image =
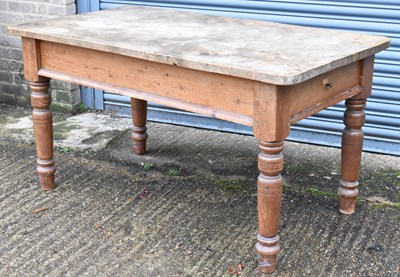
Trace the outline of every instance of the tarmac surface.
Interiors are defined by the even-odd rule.
[[[0,106],[0,276],[232,276],[240,264],[242,268],[240,276],[261,276],[256,267],[255,245],[257,229],[256,196],[257,160],[257,142],[253,137],[150,122],[148,126],[148,154],[141,156],[133,155],[130,137],[130,120],[101,113],[91,112],[70,116],[55,113],[55,150],[57,188],[49,193],[39,190],[29,110],[4,105]],[[400,276],[400,157],[363,153],[360,181],[360,196],[355,213],[351,216],[339,214],[337,191],[340,175],[340,149],[286,142],[285,151],[284,190],[280,228],[281,246],[277,271],[269,276]]]

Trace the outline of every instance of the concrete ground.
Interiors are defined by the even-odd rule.
[[[136,156],[131,153],[130,120],[93,112],[70,116],[55,114],[56,161],[58,168],[56,179],[58,186],[53,192],[39,191],[29,111],[0,104],[0,276],[231,276],[239,264],[244,266],[240,276],[260,276],[256,268],[255,237],[257,230],[256,197],[257,159],[258,150],[255,138],[245,136],[149,122],[148,155]],[[280,231],[281,243],[278,271],[270,276],[400,276],[400,157],[364,153],[360,181],[361,196],[355,214],[348,216],[338,213],[337,189],[340,170],[340,149],[288,142],[285,149],[284,191]]]

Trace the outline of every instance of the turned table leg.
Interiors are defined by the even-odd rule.
[[[344,128],[342,136],[342,157],[341,165],[342,169],[339,192],[340,198],[340,212],[346,214],[350,214],[354,212],[355,208],[355,200],[359,193],[358,186],[358,180],[363,141],[363,134],[362,127],[365,121],[365,114],[364,109],[367,101],[356,96],[346,100],[346,106],[347,108],[344,115],[344,123],[346,127]]]
[[[37,156],[37,162],[38,164],[37,171],[40,177],[40,185],[42,190],[52,190],[55,186],[55,179],[54,175],[56,170],[55,164],[53,158],[53,135],[52,114],[49,108],[51,101],[51,97],[48,91],[49,85],[49,79],[44,79],[44,81],[36,82],[30,82],[31,96],[31,102],[33,107],[32,118],[34,131]]]
[[[257,237],[258,241],[256,247],[259,259],[258,269],[264,273],[270,273],[275,271],[276,267],[276,257],[280,249],[278,232],[280,213],[282,189],[283,181],[281,175],[283,168],[283,157],[282,153],[284,141],[274,142],[268,142],[260,141],[259,144],[260,153],[258,157],[258,166],[260,173],[257,184],[258,184],[257,194],[258,196],[258,215],[259,233]]]
[[[147,128],[146,129],[147,111],[147,101],[134,98],[131,98],[132,117],[133,123],[133,127],[132,138],[134,145],[133,151],[138,155],[142,155],[146,153],[146,141],[148,137],[146,132]]]

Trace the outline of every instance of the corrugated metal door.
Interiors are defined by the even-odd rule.
[[[144,1],[120,0],[91,0],[100,2],[97,8],[107,9],[123,5],[139,5],[164,7],[202,12],[210,14],[231,16],[317,27],[353,31],[388,36],[392,38],[391,47],[387,50],[377,55],[374,75],[373,94],[367,102],[367,122],[364,129],[365,133],[364,150],[400,155],[400,2],[396,0],[350,0],[320,1],[316,0],[278,1],[222,0],[172,0],[156,1],[152,0]],[[342,120],[344,105],[340,103],[296,124],[292,129],[289,140],[309,142],[327,145],[340,145],[341,131],[343,127]],[[159,121],[242,133],[251,134],[251,128],[210,118],[151,104],[149,108],[149,119]],[[122,114],[129,115],[129,98],[104,92],[104,109],[115,110]]]

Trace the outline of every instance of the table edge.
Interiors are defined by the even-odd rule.
[[[390,38],[381,35],[382,43],[352,55],[344,57],[329,64],[324,65],[293,75],[271,75],[261,72],[257,72],[211,64],[206,64],[182,58],[178,58],[162,55],[155,53],[151,54],[124,48],[125,53],[121,53],[120,48],[105,44],[97,43],[98,47],[93,47],[93,43],[87,42],[77,39],[71,39],[54,35],[51,39],[47,35],[43,35],[18,28],[18,26],[7,26],[7,30],[10,35],[57,43],[75,46],[104,52],[108,52],[116,54],[145,60],[197,70],[242,78],[277,85],[287,86],[288,85],[295,85],[332,70],[371,56],[389,47],[390,45]],[[108,51],[104,51],[104,47],[106,47]]]

